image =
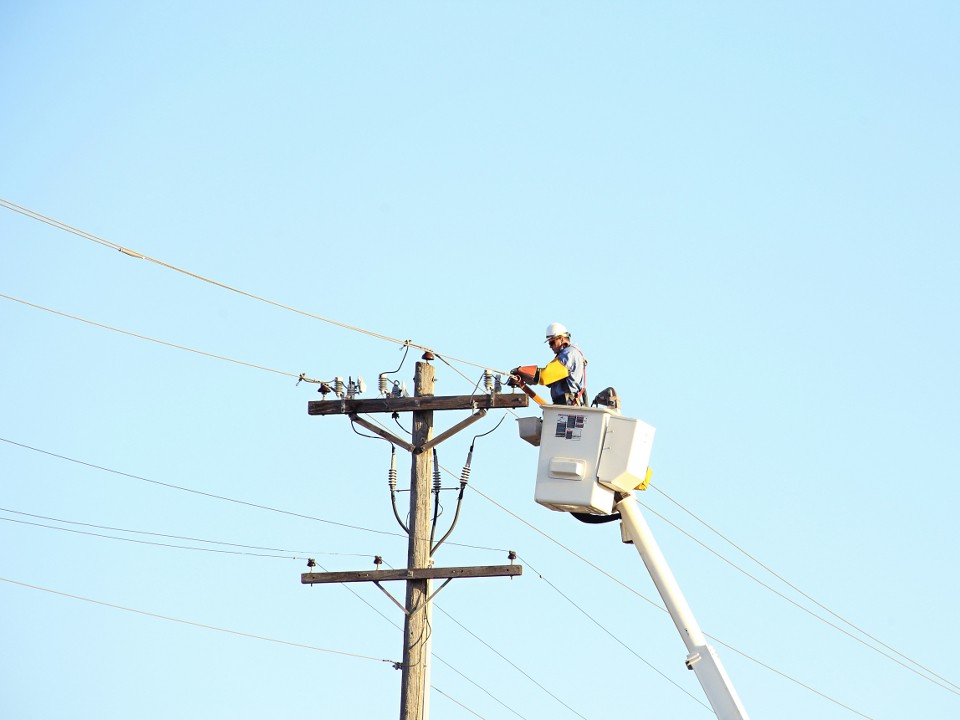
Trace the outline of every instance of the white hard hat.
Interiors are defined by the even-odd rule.
[[[563,324],[557,323],[550,323],[546,329],[546,337],[547,341],[556,336],[560,335],[569,337],[570,333]]]

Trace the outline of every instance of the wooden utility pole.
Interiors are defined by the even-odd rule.
[[[411,453],[410,507],[408,525],[408,548],[407,569],[400,570],[324,573],[303,573],[300,582],[307,584],[342,582],[373,582],[379,586],[381,581],[406,580],[405,616],[400,720],[423,720],[427,694],[426,677],[428,638],[431,631],[428,625],[427,611],[432,599],[430,580],[444,579],[441,589],[453,578],[508,576],[520,575],[523,569],[519,565],[446,568],[432,568],[431,562],[431,504],[432,448],[483,417],[490,408],[519,408],[528,406],[528,396],[523,394],[434,397],[435,368],[427,362],[418,362],[416,368],[414,398],[391,397],[363,400],[349,398],[308,402],[308,415],[348,415],[351,420]],[[412,438],[408,442],[359,417],[359,413],[405,412],[413,414]],[[433,436],[433,410],[473,410],[474,414],[438,436]]]
[[[426,623],[427,579],[407,580],[406,589],[406,612],[405,616],[400,720],[421,720],[426,690],[425,681],[425,648],[428,629]],[[432,452],[414,453],[411,469],[409,533],[407,568],[414,570],[427,568],[430,558],[430,486],[432,470]],[[424,446],[433,436],[433,410],[413,411],[412,444],[416,447]],[[434,396],[435,368],[424,361],[416,365],[415,397]]]

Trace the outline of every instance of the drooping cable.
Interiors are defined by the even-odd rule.
[[[507,414],[504,414],[496,425],[491,430],[474,436],[468,451],[467,459],[461,473],[458,498],[454,517],[450,527],[441,539],[432,547],[431,556],[445,542],[452,533],[457,524],[462,507],[465,490],[468,484],[473,454],[475,445],[478,438],[483,437],[493,432],[498,428],[505,418]],[[435,483],[435,487],[439,488],[439,465],[436,460],[436,455],[434,461]],[[439,490],[438,488],[437,493],[439,496]]]
[[[467,460],[461,473],[459,492],[454,517],[448,530],[438,542],[431,548],[431,556],[435,553],[440,546],[447,540],[454,530],[458,522],[463,504],[464,493],[468,482],[473,451],[473,446],[472,444],[468,453]]]
[[[432,548],[434,540],[436,529],[440,514],[441,475],[438,460],[437,448],[432,448],[432,469],[433,481],[432,492],[434,499],[429,544]]]
[[[388,486],[390,493],[392,510],[398,523],[407,535],[409,535],[409,529],[400,516],[397,505],[397,480],[396,457],[396,447],[391,444],[391,456],[390,467],[388,473]]]

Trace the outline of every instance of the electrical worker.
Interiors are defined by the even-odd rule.
[[[521,366],[510,371],[510,375],[519,377],[524,383],[545,385],[549,388],[552,404],[586,406],[586,369],[587,361],[580,348],[571,343],[571,335],[565,326],[559,323],[551,323],[546,330],[546,342],[555,355],[554,359],[543,368],[535,366]]]

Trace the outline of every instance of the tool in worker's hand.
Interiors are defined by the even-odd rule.
[[[507,382],[509,386],[518,388],[521,390],[537,403],[541,405],[549,404],[527,385],[523,376],[519,373],[510,372]],[[522,368],[517,368],[517,370],[522,370]]]
[[[524,383],[533,385],[540,384],[540,379],[541,369],[535,365],[529,365],[525,366],[520,366],[515,368],[510,371],[510,376],[518,376]]]

